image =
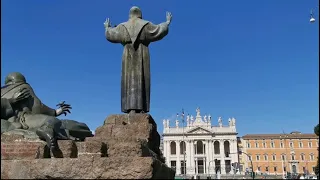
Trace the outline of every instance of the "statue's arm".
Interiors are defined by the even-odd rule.
[[[160,40],[166,36],[168,34],[169,30],[169,24],[168,22],[164,22],[162,23],[157,25],[151,24],[153,23],[148,23],[145,27],[144,29],[145,33],[145,37],[148,41],[152,42]]]
[[[106,39],[111,42],[114,43],[122,43],[124,40],[125,34],[124,34],[125,32],[123,28],[125,28],[121,25],[119,25],[115,27],[110,27],[106,28],[105,33]]]
[[[56,110],[49,107],[42,103],[41,106],[41,113],[49,116],[53,116],[56,117]]]
[[[1,98],[1,119],[6,119],[13,116],[14,115],[14,111],[11,105],[10,100],[5,98]]]
[[[55,109],[53,109],[49,107],[42,103],[42,102],[37,96],[34,91],[32,87],[28,84],[26,87],[28,88],[31,93],[32,97],[31,102],[32,100],[32,106],[29,108],[31,108],[33,113],[38,114],[44,114],[50,116],[55,116]]]

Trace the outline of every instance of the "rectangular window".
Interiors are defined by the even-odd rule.
[[[259,147],[257,141],[255,144],[256,149],[257,148]]]
[[[283,148],[283,142],[281,142],[280,145],[281,148]]]
[[[283,168],[284,172],[286,172],[286,167]]]
[[[198,160],[198,174],[204,174],[204,161],[202,160]]]
[[[247,143],[247,148],[250,148],[250,143]]]
[[[313,161],[314,159],[314,155],[312,153],[310,156],[310,160]]]
[[[291,155],[291,160],[295,160],[295,156],[293,155]]]
[[[281,158],[284,162],[285,160],[285,155],[281,155]]]
[[[277,167],[274,167],[274,172],[277,172]]]
[[[292,148],[293,148],[293,142],[290,142],[289,146]]]
[[[274,148],[274,142],[271,142],[271,148]]]
[[[312,142],[310,142],[308,144],[310,149],[311,147],[312,149]]]
[[[243,165],[240,165],[239,167],[239,171],[242,172],[243,172]]]
[[[176,170],[176,161],[171,161],[171,168],[175,170]]]
[[[268,166],[267,168],[266,166],[266,172],[270,171],[269,170]]]
[[[272,155],[272,160],[275,161],[276,159],[276,155]]]
[[[303,148],[303,143],[301,142],[299,142],[299,148]]]
[[[263,148],[266,148],[266,143],[264,142],[263,144]]]
[[[258,170],[259,171],[261,171],[261,167],[259,165]]]
[[[268,159],[268,155],[264,155],[264,160],[267,161]]]
[[[260,160],[260,156],[258,154],[256,157],[257,162],[258,161]]]
[[[305,159],[303,154],[301,154],[301,160],[304,161]]]
[[[251,155],[249,155],[248,158],[249,161],[251,161]]]
[[[181,174],[185,174],[186,170],[186,161],[181,161]]]

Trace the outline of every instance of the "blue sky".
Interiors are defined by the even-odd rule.
[[[217,125],[217,120],[220,115],[226,124],[229,117],[236,117],[239,135],[254,133],[279,133],[283,130],[288,133],[295,130],[307,133],[312,132],[319,119],[319,32],[318,23],[309,24],[309,9],[316,7],[318,2],[314,0],[306,1],[297,0],[237,1],[149,1],[145,0],[137,1],[119,0],[115,1],[61,0],[52,1],[32,0],[2,0],[1,33],[1,84],[3,85],[5,75],[14,71],[22,72],[44,103],[52,107],[62,100],[73,105],[72,113],[66,117],[87,123],[92,130],[101,125],[108,115],[120,113],[120,85],[122,46],[118,44],[111,44],[105,39],[103,23],[108,16],[112,24],[118,24],[127,20],[130,7],[136,5],[142,9],[144,19],[149,20],[156,24],[166,20],[166,11],[172,12],[173,18],[168,37],[150,45],[152,82],[151,97],[151,113],[158,124],[158,131],[162,133],[162,119],[167,118],[175,119],[175,114],[184,108],[186,112],[195,115],[195,108],[200,106],[202,114],[211,114],[213,123]]]

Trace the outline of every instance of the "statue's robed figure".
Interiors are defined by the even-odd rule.
[[[171,14],[167,12],[167,21],[158,25],[155,25],[148,21],[142,19],[142,15],[141,10],[137,7],[131,7],[129,15],[129,21],[122,23],[117,26],[112,28],[108,18],[104,25],[106,29],[105,33],[107,40],[113,43],[121,43],[124,47],[122,58],[122,66],[121,89],[121,108],[123,113],[136,112],[136,113],[143,112],[149,112],[150,108],[150,58],[148,46],[151,42],[160,40],[168,34],[168,27],[171,21]]]

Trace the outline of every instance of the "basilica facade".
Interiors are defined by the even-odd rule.
[[[223,120],[220,116],[216,124],[212,122],[212,117],[207,115],[201,116],[200,108],[196,108],[196,116],[188,115],[180,121],[178,117],[173,124],[175,126],[171,126],[168,119],[163,120],[163,125],[162,150],[168,166],[176,170],[176,175],[213,175],[217,173],[222,174],[232,174],[236,172],[235,163],[238,163],[238,159],[236,122],[235,118],[229,118],[227,125],[223,124]],[[183,122],[185,118],[187,122]]]

